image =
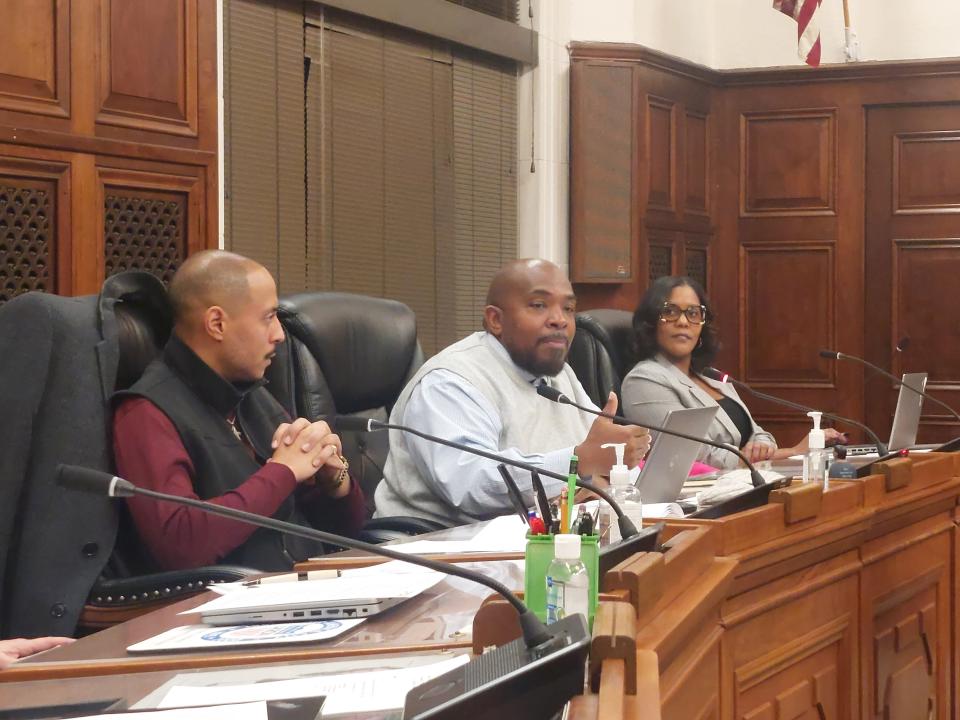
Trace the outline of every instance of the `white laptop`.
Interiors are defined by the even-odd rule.
[[[923,396],[911,389],[924,391],[927,379],[927,373],[907,373],[902,376],[888,447],[889,452],[896,451],[916,445],[917,436],[922,407],[924,400]],[[857,445],[848,447],[848,455],[853,456],[876,453],[878,449],[873,445]]]
[[[412,571],[392,573],[386,578],[367,573],[347,574],[335,579],[274,583],[247,588],[235,587],[213,600],[187,612],[199,612],[204,623],[217,626],[333,619],[361,618],[377,614],[425,591],[445,578],[443,574],[415,567]]]
[[[635,482],[644,503],[667,503],[676,501],[701,448],[703,444],[663,433],[659,433]],[[683,409],[669,412],[661,427],[697,437],[705,437],[710,426],[720,408],[714,407]]]

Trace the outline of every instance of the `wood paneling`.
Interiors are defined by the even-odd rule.
[[[960,107],[955,100],[960,64],[955,60],[850,64],[803,72],[787,69],[714,71],[634,45],[574,43],[571,49],[573,79],[579,63],[631,65],[635,79],[635,97],[673,107],[675,131],[674,173],[663,170],[668,145],[645,146],[666,132],[642,128],[630,187],[593,187],[594,195],[635,193],[642,234],[637,243],[639,275],[619,285],[576,284],[582,307],[635,308],[649,280],[647,250],[662,245],[648,231],[696,233],[708,237],[708,277],[723,344],[717,364],[739,369],[773,395],[863,420],[883,437],[890,425],[895,395],[888,382],[874,379],[853,363],[821,364],[816,352],[826,344],[898,372],[929,371],[934,392],[947,403],[960,407],[960,379],[955,372],[960,356],[960,336],[938,316],[936,298],[949,297],[948,278],[957,271],[960,230]],[[791,432],[780,444],[796,441],[807,420],[771,403],[748,400],[757,420]],[[960,427],[935,406],[926,406],[918,441],[932,442],[960,435]],[[666,207],[670,177],[676,182],[676,211],[654,207],[653,200]],[[685,242],[674,271],[682,271],[694,257]],[[908,334],[913,341],[902,355],[892,351],[896,339]],[[705,186],[700,183],[701,135],[706,134]],[[576,168],[572,169],[571,204],[578,204]],[[666,109],[649,121],[665,128]],[[593,146],[602,144],[604,128],[596,127]],[[703,187],[708,188],[705,212],[698,208]],[[571,253],[582,240],[572,227]],[[788,252],[778,257],[776,245]]]
[[[835,178],[836,172],[835,119],[832,112],[808,111],[810,112],[750,113],[742,115],[741,160],[741,212],[742,216],[832,214],[835,210]]]
[[[584,242],[571,248],[571,278],[576,282],[625,282],[635,277],[633,248],[635,241],[634,139],[637,135],[633,71],[629,66],[584,63],[572,68],[571,105],[578,107],[571,119],[573,186],[571,209],[571,228]]]
[[[894,138],[893,178],[894,214],[949,213],[960,213],[960,133],[948,132],[928,132],[924,133],[895,133]]]
[[[0,176],[14,192],[6,196],[29,206],[13,213],[24,225],[14,242],[0,245],[0,267],[13,268],[19,290],[35,287],[70,295],[97,292],[105,274],[130,266],[158,270],[174,255],[217,245],[216,0],[0,0],[0,14],[9,30],[0,47]],[[160,243],[150,250],[143,243]]]
[[[0,15],[5,25],[3,41],[0,45],[0,109],[66,118],[69,114],[70,0],[0,0]]]
[[[32,157],[4,157],[4,148],[0,145],[0,303],[26,291],[68,292],[70,288],[71,247],[70,206],[70,164],[34,152]]]
[[[710,176],[709,155],[710,131],[707,115],[687,111],[685,115],[685,171],[684,175],[685,201],[684,211],[688,213],[708,215],[710,207]]]
[[[649,166],[649,174],[647,204],[648,208],[673,212],[676,208],[676,149],[675,104],[665,99],[650,97],[647,103],[647,118],[648,136],[647,143]]]
[[[831,244],[784,245],[779,243],[751,244],[741,246],[741,284],[744,293],[741,322],[744,329],[741,354],[744,359],[741,374],[747,382],[762,386],[775,385],[832,386],[834,365],[810,352],[810,347],[832,347],[833,343],[834,252]],[[747,312],[747,308],[763,308],[763,312]]]
[[[865,323],[865,352],[868,360],[899,375],[905,372],[928,372],[927,390],[954,407],[960,399],[960,340],[943,311],[953,295],[960,263],[960,175],[957,170],[960,129],[960,105],[918,104],[894,108],[871,108],[867,113],[866,183],[866,306],[876,311],[867,315]],[[891,425],[897,391],[888,380],[867,376],[866,422],[881,433]],[[922,442],[946,440],[960,434],[959,425],[938,407],[927,402],[917,439]],[[911,341],[904,352],[893,350],[903,337]]]
[[[104,124],[195,137],[197,133],[197,0],[100,0],[100,100],[97,121]]]

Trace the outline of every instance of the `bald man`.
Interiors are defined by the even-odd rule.
[[[600,448],[605,443],[625,443],[625,462],[635,464],[649,448],[649,433],[642,428],[618,426],[568,406],[552,403],[536,394],[536,385],[547,382],[580,404],[594,406],[565,360],[575,332],[576,299],[571,284],[562,271],[549,261],[517,260],[503,267],[491,281],[484,313],[484,331],[473,334],[438,353],[421,368],[401,394],[392,411],[389,422],[408,426],[454,441],[530,463],[550,471],[567,474],[571,455],[578,455],[580,475],[607,475],[616,458],[612,450]],[[382,480],[376,492],[376,516],[416,516],[452,526],[513,512],[508,492],[497,469],[497,463],[395,431],[390,431],[390,451]],[[521,491],[532,491],[529,473],[512,471]],[[557,494],[564,484],[543,478],[549,494]],[[616,396],[612,394],[603,410],[616,412]]]
[[[113,424],[115,461],[119,475],[143,487],[184,497],[200,498],[217,504],[354,536],[363,524],[365,512],[361,490],[349,477],[339,439],[325,423],[291,419],[263,386],[263,376],[284,336],[277,314],[277,285],[266,268],[251,260],[225,251],[204,251],[188,258],[173,277],[168,291],[174,315],[174,329],[164,352],[129,390],[117,394]],[[172,570],[224,563],[271,571],[289,569],[294,562],[324,552],[320,544],[203,513],[197,509],[140,498],[128,498],[129,513],[156,569]]]

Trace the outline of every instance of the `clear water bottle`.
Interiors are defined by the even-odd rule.
[[[584,618],[588,618],[589,579],[586,568],[580,559],[581,547],[581,539],[579,535],[567,534],[556,534],[554,542],[554,550],[555,556],[548,568],[546,576],[547,622],[552,623],[572,614],[582,614]]]

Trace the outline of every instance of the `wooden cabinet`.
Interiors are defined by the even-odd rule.
[[[106,276],[124,269],[146,269],[166,279],[189,252],[217,245],[216,0],[7,0],[5,19],[12,30],[0,48],[0,302],[32,289],[69,294],[95,293]]]

